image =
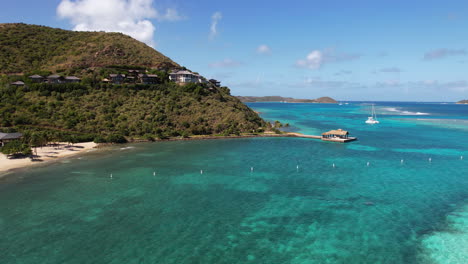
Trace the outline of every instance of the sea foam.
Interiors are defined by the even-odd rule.
[[[393,113],[391,114],[408,115],[430,115],[430,113],[420,112],[414,112],[402,110],[398,109],[400,108],[390,107],[381,108],[381,110],[389,112]]]

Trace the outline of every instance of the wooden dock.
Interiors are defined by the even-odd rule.
[[[349,137],[347,138],[320,138],[324,141],[337,142],[341,143],[345,143],[357,140],[357,138],[355,137]]]

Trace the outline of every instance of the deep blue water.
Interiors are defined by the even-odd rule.
[[[465,263],[468,256],[468,139],[468,106],[456,104],[376,102],[379,125],[365,125],[371,106],[365,102],[350,102],[342,105],[310,104],[261,103],[248,104],[266,119],[290,124],[288,130],[311,134],[319,134],[327,130],[341,128],[358,137],[358,141],[346,144],[323,142],[319,140],[294,138],[265,138],[151,143],[121,146],[72,158],[50,166],[25,170],[0,179],[0,263]]]

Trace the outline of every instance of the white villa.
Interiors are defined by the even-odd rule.
[[[170,73],[169,79],[172,81],[182,85],[188,83],[206,83],[207,81],[204,77],[186,70],[181,70],[174,72]]]

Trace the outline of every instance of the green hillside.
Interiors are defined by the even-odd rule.
[[[120,142],[127,140],[142,140],[183,136],[202,135],[227,135],[261,131],[268,125],[256,113],[230,94],[228,87],[218,87],[210,82],[179,85],[169,80],[169,70],[181,67],[162,54],[140,42],[122,34],[97,32],[76,32],[24,24],[0,24],[0,69],[4,73],[0,75],[0,132],[21,132],[27,135],[38,134],[43,138],[58,140],[69,140],[72,136],[75,141]],[[129,81],[124,84],[103,83],[113,73],[130,74],[130,69],[137,69],[144,72],[158,75],[159,84],[139,84],[135,81]],[[34,83],[28,76],[32,74],[39,74],[46,76],[54,72],[64,76],[72,73],[82,79],[80,83]],[[16,86],[11,83],[21,81],[22,85]]]
[[[182,86],[171,83],[147,86],[143,85],[117,86],[104,84],[96,87],[92,87],[79,84],[63,84],[59,85],[41,84],[32,84],[26,87],[18,87],[10,86],[0,89],[0,127],[7,128],[15,128],[20,131],[45,131],[50,130],[67,134],[86,135],[92,140],[98,136],[105,138],[111,135],[119,135],[131,139],[163,138],[181,136],[220,134],[227,135],[256,131],[265,126],[264,122],[257,114],[234,97],[229,95],[229,90],[225,88],[215,89],[193,84]]]
[[[121,33],[89,32],[77,32],[41,26],[24,24],[0,24],[0,73],[13,73],[30,72],[38,70],[57,72],[72,69],[81,69],[93,67],[104,67],[114,65],[120,65],[137,66],[151,68],[173,68],[179,65],[147,45]]]

